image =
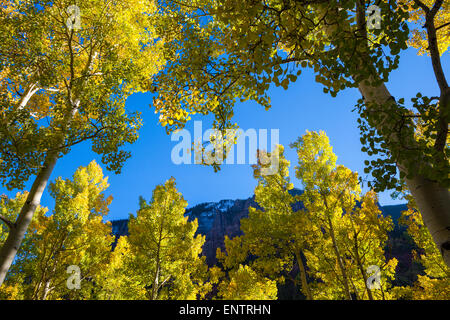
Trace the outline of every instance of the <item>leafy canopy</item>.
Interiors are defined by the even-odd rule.
[[[123,163],[130,155],[122,146],[136,141],[141,123],[139,112],[126,114],[125,99],[134,92],[150,91],[151,79],[164,65],[163,46],[164,40],[158,33],[160,20],[156,2],[149,0],[106,1],[100,0],[81,1],[77,5],[80,11],[80,27],[73,23],[73,11],[68,9],[74,2],[68,0],[46,1],[22,1],[4,0],[0,8],[0,138],[0,177],[2,184],[9,188],[23,188],[24,182],[37,173],[46,155],[53,154],[60,156],[69,152],[72,146],[86,140],[92,140],[92,150],[101,155],[108,169],[119,172]]]

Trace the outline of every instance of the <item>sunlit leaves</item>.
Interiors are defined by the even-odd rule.
[[[409,21],[413,23],[412,35],[408,41],[409,45],[419,50],[419,54],[429,54],[428,47],[428,38],[426,30],[423,27],[425,23],[425,15],[422,8],[418,7],[413,0],[406,0],[405,2],[409,7]],[[437,13],[434,20],[435,26],[437,30],[437,40],[439,52],[441,55],[446,52],[450,44],[450,33],[449,31],[450,25],[448,24],[450,20],[450,5],[448,1],[443,1],[441,9]],[[430,0],[420,0],[427,7],[431,9],[436,1]]]
[[[46,210],[38,209],[35,215],[20,251],[6,281],[7,285],[19,285],[21,293],[25,299],[61,299],[65,297],[71,299],[96,299],[93,280],[104,271],[108,263],[113,240],[110,223],[104,223],[103,218],[108,212],[108,206],[113,198],[104,196],[104,192],[108,186],[107,179],[103,177],[102,169],[93,161],[86,167],[80,167],[74,174],[72,180],[59,178],[51,186],[51,194],[55,201],[55,207],[51,215],[46,215]],[[66,285],[67,277],[67,268],[71,265],[76,265],[81,269],[83,282],[80,290],[69,290]]]
[[[130,256],[128,261],[130,273],[129,277],[134,281],[144,290],[147,299],[195,299],[197,294],[201,294],[206,268],[204,257],[200,257],[201,249],[205,239],[200,235],[195,235],[198,225],[196,220],[191,222],[184,215],[187,204],[182,195],[177,191],[174,178],[170,178],[165,184],[157,186],[153,192],[152,201],[148,203],[142,199],[136,217],[130,216],[129,230]]]
[[[391,218],[383,217],[378,207],[377,198],[375,192],[370,192],[361,197],[361,189],[358,179],[358,175],[342,165],[336,165],[336,157],[331,148],[328,138],[324,132],[307,132],[292,145],[296,149],[299,161],[296,167],[296,177],[301,180],[305,188],[304,193],[300,197],[305,207],[311,231],[309,248],[304,251],[311,275],[321,280],[312,287],[316,298],[337,299],[389,299],[390,280],[394,277],[397,260],[385,261],[383,248],[387,241],[387,233],[394,227]],[[368,277],[367,268],[371,265],[375,265],[382,269],[382,279],[381,284],[383,291],[374,291],[367,287],[366,282]]]
[[[423,300],[435,299],[440,300],[448,300],[450,297],[450,270],[446,265],[429,232],[424,223],[419,211],[417,209],[414,199],[408,195],[408,210],[404,212],[401,217],[400,222],[407,227],[407,232],[411,237],[417,246],[417,250],[413,252],[413,258],[424,267],[425,274],[418,276],[417,280],[412,286],[396,288],[396,292],[400,298]]]
[[[276,282],[265,278],[263,279],[254,271],[248,266],[239,265],[239,266],[235,271],[231,271],[230,276],[230,280],[228,281],[221,282],[219,286],[219,291],[218,296],[226,300],[275,300],[277,297],[277,289]]]
[[[102,160],[109,170],[119,172],[129,153],[123,150],[126,144],[133,143],[138,137],[137,132],[141,125],[139,113],[126,113],[125,106],[126,98],[133,93],[153,90],[152,77],[165,65],[164,41],[158,31],[163,28],[156,2],[149,0],[135,0],[115,2],[105,2],[101,0],[84,1],[77,4],[80,11],[80,28],[69,28],[66,22],[70,15],[67,9],[74,2],[63,0],[59,1],[42,1],[39,6],[29,1],[8,1],[2,9],[1,19],[0,71],[1,103],[0,120],[1,149],[0,178],[7,188],[23,187],[25,181],[40,170],[44,156],[50,152],[67,154],[72,146],[86,140],[93,139],[93,150],[103,156]]]

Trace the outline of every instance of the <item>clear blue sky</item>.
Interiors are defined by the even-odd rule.
[[[142,111],[144,125],[140,132],[140,139],[129,148],[132,152],[132,157],[126,163],[120,175],[108,172],[100,161],[101,157],[90,151],[89,143],[77,146],[66,156],[59,160],[52,175],[52,180],[59,176],[70,177],[78,166],[86,165],[95,158],[104,170],[104,174],[109,176],[110,187],[106,192],[114,197],[107,220],[127,218],[130,213],[135,213],[138,207],[138,196],[150,199],[155,186],[162,183],[172,176],[176,178],[178,188],[182,193],[190,206],[203,202],[218,201],[224,199],[243,199],[251,196],[256,185],[250,165],[225,165],[220,172],[214,173],[213,168],[196,165],[174,165],[171,160],[171,150],[178,142],[173,142],[158,123],[158,115],[148,107],[153,97],[149,94],[135,94],[127,100],[127,109]],[[312,71],[305,70],[295,84],[291,85],[288,90],[274,87],[269,90],[273,106],[269,111],[253,102],[239,103],[235,109],[235,120],[242,129],[279,129],[280,143],[286,146],[286,158],[291,161],[291,174],[293,178],[293,168],[296,163],[296,154],[287,146],[307,130],[325,130],[338,157],[338,162],[363,175],[363,161],[368,156],[360,151],[359,129],[357,127],[357,114],[351,111],[360,95],[357,89],[347,89],[334,98],[322,92],[322,86],[316,83]],[[416,55],[416,50],[409,49],[401,54],[400,68],[392,72],[387,86],[396,99],[404,97],[406,101],[420,91],[425,95],[434,96],[439,92],[433,73],[429,57]],[[381,205],[400,203],[390,198],[390,192],[380,194]],[[53,208],[53,201],[47,191],[42,198],[42,205]],[[448,53],[442,57],[444,70],[449,70],[450,61]],[[210,118],[203,118],[203,132],[208,128]],[[12,196],[18,191],[8,192],[2,187],[0,192]],[[293,179],[294,186],[301,188],[300,181]],[[193,133],[192,123],[187,127]]]

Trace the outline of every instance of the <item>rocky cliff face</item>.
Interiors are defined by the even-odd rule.
[[[203,252],[209,265],[213,265],[216,261],[215,257],[217,248],[224,249],[224,239],[225,235],[231,238],[241,235],[240,226],[240,220],[248,216],[248,208],[254,204],[253,197],[245,200],[237,200],[233,201],[227,200],[214,203],[203,204],[187,210],[186,214],[189,215],[189,220],[198,219],[199,225],[198,232],[206,236],[205,243],[203,247]],[[201,210],[206,208],[206,211]]]
[[[199,224],[198,233],[206,236],[205,243],[203,247],[203,252],[209,265],[214,265],[216,262],[216,252],[217,248],[224,249],[224,240],[225,236],[232,238],[236,236],[240,236],[242,233],[240,229],[240,219],[248,217],[249,207],[251,206],[257,208],[259,207],[255,201],[253,197],[243,200],[222,200],[216,203],[204,203],[188,209],[186,211],[190,221],[197,219]],[[294,205],[294,210],[299,210],[301,207],[301,203]],[[302,191],[295,189],[291,192],[294,194],[300,194]]]

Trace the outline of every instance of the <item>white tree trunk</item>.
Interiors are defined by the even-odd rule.
[[[3,283],[7,273],[16,255],[30,223],[31,222],[36,209],[39,204],[43,193],[48,183],[51,174],[57,161],[59,153],[58,149],[64,145],[64,141],[63,139],[55,150],[47,153],[43,166],[34,181],[32,187],[15,223],[12,227],[10,227],[8,236],[0,251],[0,287]],[[66,128],[69,127],[75,115],[78,111],[80,104],[80,99],[75,99],[71,109],[67,116],[66,124]]]
[[[48,154],[43,166],[35,179],[31,189],[27,197],[26,201],[21,210],[15,224],[10,228],[8,236],[0,251],[0,287],[3,283],[7,273],[15,257],[27,230],[36,209],[40,203],[40,200],[56,163],[58,157],[57,153],[53,152]]]
[[[422,216],[425,225],[431,234],[436,245],[443,257],[446,265],[450,267],[450,194],[449,190],[440,186],[436,183],[420,175],[414,175],[413,179],[405,179],[407,186],[415,200],[418,208]],[[393,103],[391,95],[384,84],[377,87],[370,86],[366,81],[359,84],[359,89],[364,97],[366,102],[373,102],[381,106],[387,103]],[[390,137],[384,137],[392,142],[398,140],[394,131]],[[400,163],[396,163],[400,171],[405,171],[404,166]],[[381,125],[381,122],[374,125],[377,127]]]
[[[422,216],[425,225],[431,234],[434,241],[437,247],[441,253],[447,266],[450,267],[450,193],[448,189],[440,187],[438,184],[425,178],[420,176],[417,176],[412,179],[406,179],[406,182],[410,191],[414,198]]]
[[[39,89],[37,85],[38,84],[33,83],[29,85],[19,100],[17,109],[21,110],[22,109],[26,106],[31,98]]]

